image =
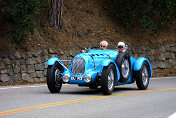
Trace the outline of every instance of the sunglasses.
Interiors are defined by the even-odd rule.
[[[119,46],[116,48],[123,48],[123,46]]]
[[[102,46],[102,45],[100,46],[105,48],[107,46]]]

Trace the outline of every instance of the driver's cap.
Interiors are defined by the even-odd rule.
[[[117,47],[119,46],[123,46],[121,47],[125,48],[125,43],[123,42],[119,42]]]

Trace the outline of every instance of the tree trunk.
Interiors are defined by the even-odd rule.
[[[50,27],[53,27],[59,30],[61,30],[62,26],[62,12],[63,0],[50,0],[49,13],[49,23]]]

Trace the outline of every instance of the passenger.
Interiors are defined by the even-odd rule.
[[[103,50],[107,49],[108,43],[108,42],[104,40],[100,42],[100,49]]]
[[[123,42],[119,42],[117,48],[118,51],[121,52],[125,52],[126,51],[125,48],[125,43]]]

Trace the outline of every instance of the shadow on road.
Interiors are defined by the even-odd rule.
[[[119,91],[134,91],[139,90],[137,88],[127,87],[118,87],[114,88],[114,91],[112,92]]]
[[[73,89],[70,88],[66,90],[63,90],[61,89],[60,93],[57,94],[65,94],[80,95],[103,95],[102,91],[100,87],[96,89],[90,89],[86,87],[78,87],[78,88],[73,90]],[[137,88],[127,87],[115,87],[113,93],[111,94],[123,93],[124,92],[135,91],[139,90]],[[48,92],[47,93],[48,95]]]

